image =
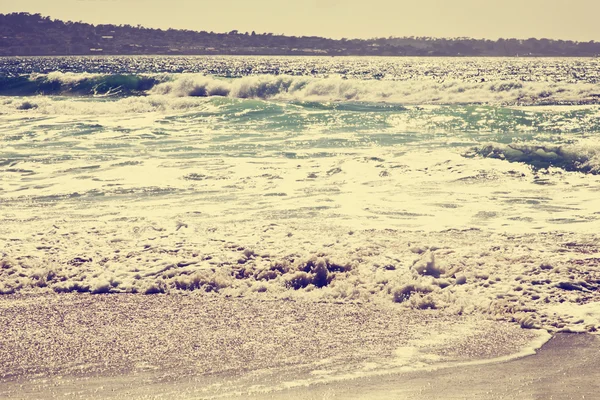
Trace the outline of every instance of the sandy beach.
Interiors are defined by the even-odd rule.
[[[589,398],[597,388],[600,342],[596,336],[560,334],[543,346],[536,356],[525,356],[548,339],[549,335],[541,331],[521,329],[517,324],[489,320],[476,315],[450,318],[435,310],[408,310],[371,304],[350,304],[259,301],[208,296],[157,295],[71,295],[5,296],[0,299],[0,397],[13,399],[74,398],[148,399],[153,398],[273,398],[277,399],[368,398],[509,398],[554,399]]]

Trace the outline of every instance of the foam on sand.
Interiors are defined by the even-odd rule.
[[[525,328],[544,328],[552,332],[569,328],[594,332],[600,328],[596,320],[586,321],[569,312],[548,312],[550,306],[566,303],[584,305],[599,302],[600,272],[596,253],[600,242],[597,237],[559,234],[497,234],[474,230],[419,233],[384,230],[349,231],[329,227],[326,235],[315,237],[313,230],[287,226],[255,226],[244,239],[240,230],[206,229],[188,220],[186,228],[149,225],[129,239],[127,231],[116,231],[114,222],[104,227],[78,226],[86,232],[86,239],[77,232],[59,227],[49,227],[59,236],[33,234],[41,241],[13,238],[8,240],[0,264],[0,291],[5,294],[18,293],[111,293],[180,294],[192,292],[207,293],[220,297],[239,297],[260,300],[298,300],[330,302],[387,304],[402,309],[438,309],[449,315],[484,314],[489,318],[515,322]],[[17,256],[31,247],[37,247],[39,251],[29,250],[29,257]]]

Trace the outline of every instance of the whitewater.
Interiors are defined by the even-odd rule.
[[[322,307],[339,304],[376,308],[392,315],[433,318],[427,344],[416,339],[405,345],[413,349],[437,346],[448,338],[483,334],[477,320],[491,321],[485,332],[528,329],[528,341],[510,349],[517,354],[531,342],[560,331],[595,333],[600,327],[600,236],[600,59],[226,57],[124,57],[0,58],[0,293],[7,296],[146,295],[198,296],[207,301],[224,298],[285,306],[290,301]],[[409,360],[384,361],[379,352],[377,362],[359,368],[348,362],[330,368],[326,379],[340,379],[418,364],[422,366],[450,359],[419,356]],[[320,366],[311,364],[299,385],[323,378]],[[446,321],[463,321],[464,331],[445,331]]]

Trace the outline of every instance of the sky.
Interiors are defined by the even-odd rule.
[[[397,36],[464,37],[495,39],[500,37],[525,39],[530,37],[584,41],[600,41],[600,25],[597,21],[600,14],[600,0],[348,0],[112,0],[0,0],[0,13],[17,12],[39,13],[57,19],[88,22],[95,24],[127,24],[166,29],[170,28],[224,32],[235,30],[242,32],[251,31],[300,36],[321,36],[335,38],[365,38]]]

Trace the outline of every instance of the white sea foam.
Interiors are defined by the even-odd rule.
[[[228,96],[231,90],[230,86],[227,82],[210,77],[195,75],[183,75],[172,82],[163,83],[158,85],[151,89],[150,93],[160,95],[168,95],[176,97],[185,97],[189,96],[194,97],[224,96]]]
[[[32,74],[30,79],[35,80],[40,79],[45,80],[48,82],[56,82],[61,84],[70,85],[80,83],[85,81],[90,80],[106,77],[107,75],[98,73],[94,73],[84,72],[80,73],[68,72],[54,71],[47,74]]]
[[[313,230],[279,223],[275,226],[246,224],[228,228],[203,227],[203,217],[187,220],[187,228],[176,229],[176,224],[145,222],[149,228],[141,232],[139,222],[119,223],[113,220],[75,225],[75,221],[66,220],[55,227],[37,224],[38,229],[12,233],[2,232],[4,256],[0,262],[0,292],[5,293],[83,292],[98,293],[175,293],[191,291],[209,292],[215,295],[267,299],[288,299],[345,302],[374,302],[418,309],[438,309],[449,315],[478,313],[518,323],[527,328],[543,327],[550,330],[567,328],[590,331],[598,330],[597,311],[591,304],[596,301],[600,277],[597,264],[589,253],[580,250],[597,251],[600,240],[568,235],[508,235],[488,234],[475,230],[424,234],[386,230],[355,231],[351,236],[344,230],[321,226],[326,235],[316,238]],[[429,248],[444,271],[438,278],[421,274],[410,268],[422,258],[414,252],[414,245]],[[595,317],[581,319],[581,313],[560,303],[590,305]],[[465,282],[457,282],[461,275],[466,277]]]
[[[30,114],[55,115],[99,115],[103,116],[137,114],[160,112],[166,113],[190,110],[202,111],[203,107],[207,105],[207,99],[195,97],[177,97],[163,96],[129,97],[121,99],[108,99],[103,102],[93,101],[83,98],[78,100],[44,96],[33,96],[29,97],[14,97],[6,99],[0,106],[0,113],[15,115],[15,111],[19,112],[30,111]]]

